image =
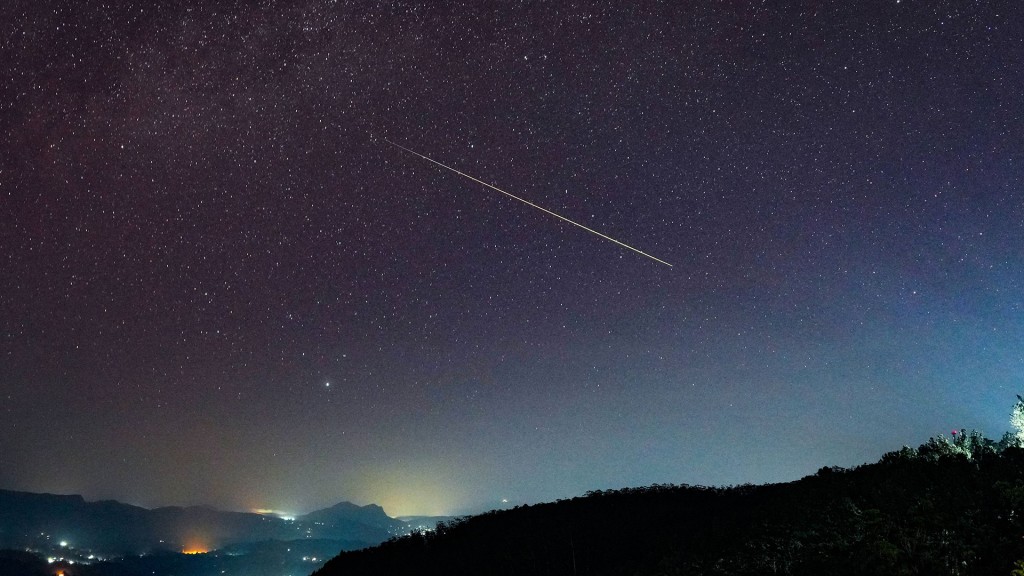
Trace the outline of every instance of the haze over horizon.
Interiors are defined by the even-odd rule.
[[[975,428],[998,439],[1024,381],[1024,13],[1020,2],[704,3],[535,2],[426,4],[321,0],[247,2],[17,1],[0,11],[0,267],[0,488],[110,499],[147,506],[203,504],[223,509],[309,511],[345,501],[380,504],[390,516],[460,514],[580,495],[589,490],[667,483],[726,485],[794,480],[827,465],[852,466],[952,429]],[[670,263],[670,269],[378,140],[407,147]]]

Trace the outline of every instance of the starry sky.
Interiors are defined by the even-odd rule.
[[[827,465],[852,466],[956,428],[976,428],[998,439],[1024,381],[1024,7],[1018,1],[716,2],[472,2],[12,0],[0,8],[0,475],[0,488],[113,498],[146,506],[193,504],[303,512],[343,500],[381,504],[389,514],[454,514],[579,495],[588,490],[663,483],[722,485],[793,480]],[[387,144],[386,138],[671,263],[660,264]]]

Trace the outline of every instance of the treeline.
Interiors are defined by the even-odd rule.
[[[787,484],[722,488],[691,486],[660,486],[588,493],[583,497],[489,513],[441,525],[435,531],[394,539],[374,548],[340,554],[315,576],[423,575],[752,575],[773,574],[812,575],[1011,575],[1016,561],[1024,559],[1024,449],[962,431],[951,438],[937,437],[917,449],[907,448],[886,455],[878,462],[851,469],[823,468],[815,475]]]

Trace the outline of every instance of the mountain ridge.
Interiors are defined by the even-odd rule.
[[[100,551],[108,555],[150,552],[160,550],[213,549],[246,542],[314,538],[367,544],[376,544],[402,532],[405,524],[386,515],[380,506],[373,504],[361,506],[346,501],[291,519],[249,512],[221,510],[210,506],[166,506],[146,508],[113,500],[87,501],[82,495],[39,493],[0,489],[0,548],[23,549],[65,541],[78,548]]]

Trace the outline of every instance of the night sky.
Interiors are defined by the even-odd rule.
[[[0,488],[80,494],[146,505],[193,504],[303,512],[343,500],[381,504],[390,515],[462,513],[575,496],[588,490],[663,483],[722,485],[793,480],[827,465],[853,466],[957,427],[1001,437],[1024,379],[1024,7],[1019,1],[751,2],[413,2],[71,1],[7,0],[0,10],[0,476]],[[671,263],[667,267],[390,145],[386,138]]]

